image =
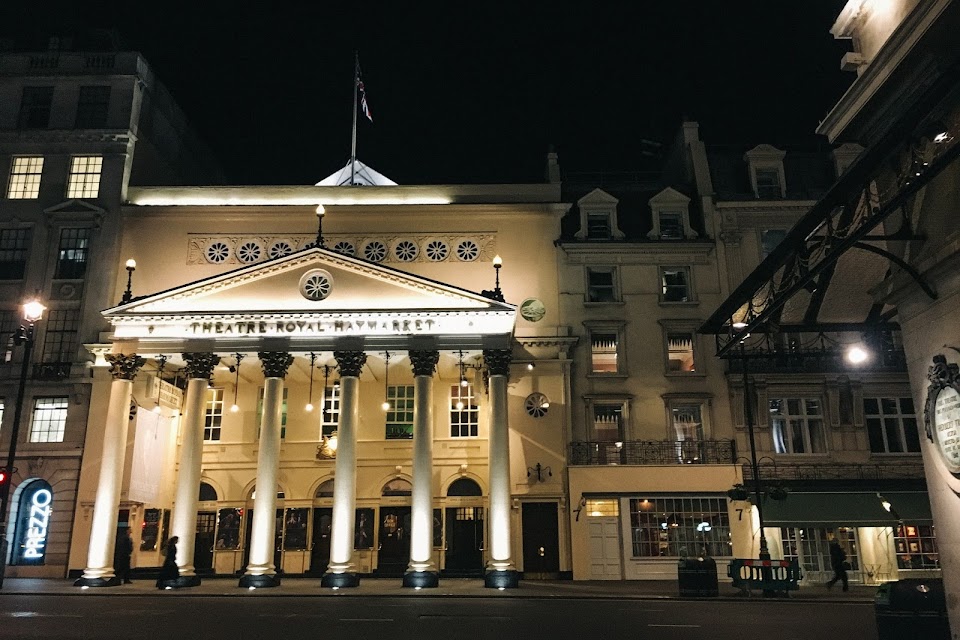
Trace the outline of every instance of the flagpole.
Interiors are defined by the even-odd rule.
[[[350,184],[355,186],[356,145],[357,141],[357,116],[358,106],[357,102],[358,98],[359,76],[359,63],[358,52],[355,50],[355,62],[353,90],[353,110],[352,131],[351,154],[351,179]]]

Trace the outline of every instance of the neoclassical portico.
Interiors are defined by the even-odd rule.
[[[273,562],[278,475],[280,470],[281,420],[284,380],[292,363],[310,353],[331,353],[339,375],[340,403],[329,564],[320,584],[327,587],[354,587],[360,583],[354,559],[357,451],[356,428],[360,421],[361,377],[369,354],[388,350],[409,357],[416,392],[413,423],[412,488],[409,540],[410,561],[402,583],[409,587],[436,587],[439,581],[433,557],[433,393],[435,369],[442,353],[483,352],[489,378],[490,544],[487,585],[493,587],[517,586],[510,531],[511,502],[506,387],[516,308],[500,301],[321,248],[313,248],[153,295],[144,296],[103,313],[113,326],[115,343],[146,358],[166,356],[183,365],[187,376],[172,532],[180,537],[178,587],[199,584],[192,561],[203,444],[202,402],[213,365],[234,353],[259,359],[263,374],[262,409],[257,448],[256,493],[248,544],[249,556],[239,586],[258,588],[277,586],[280,580]],[[109,565],[112,548],[92,536],[91,565]],[[102,481],[104,498],[115,490]],[[122,403],[124,390],[117,388],[116,404]],[[118,447],[118,465],[123,466],[122,447]]]

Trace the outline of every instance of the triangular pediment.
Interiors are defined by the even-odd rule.
[[[671,187],[666,187],[650,199],[648,203],[652,206],[660,204],[686,204],[690,202],[690,198],[684,194]]]
[[[374,313],[427,310],[486,310],[513,311],[514,307],[466,290],[330,250],[313,247],[263,263],[242,268],[151,295],[144,296],[104,312],[105,317],[181,314],[198,315],[230,315],[260,313],[288,315],[317,313],[330,314],[349,312]]]
[[[587,194],[578,200],[578,206],[588,208],[592,206],[597,207],[614,207],[618,204],[619,200],[610,194],[599,188],[595,188]]]
[[[357,159],[354,164],[349,161],[344,167],[317,183],[316,186],[343,186],[353,184],[359,186],[396,186],[397,183]]]
[[[90,222],[98,224],[106,212],[103,208],[83,200],[71,199],[45,209],[44,212],[46,219],[50,222],[59,222],[63,221],[78,222]]]

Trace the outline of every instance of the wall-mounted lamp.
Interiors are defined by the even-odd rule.
[[[545,478],[552,477],[552,469],[548,466],[542,466],[539,462],[533,467],[527,467],[527,476],[529,479],[532,475],[536,475],[537,482],[544,482]]]
[[[125,266],[128,276],[126,290],[121,299],[121,304],[125,304],[132,301],[132,273],[136,270],[137,262],[133,259],[127,259]]]

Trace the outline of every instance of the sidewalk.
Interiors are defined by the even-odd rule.
[[[519,588],[501,591],[485,588],[480,579],[442,578],[438,588],[418,590],[402,587],[399,578],[362,578],[358,588],[334,590],[321,588],[319,578],[286,578],[278,588],[250,590],[239,588],[235,577],[205,577],[201,586],[177,590],[157,591],[152,580],[136,580],[134,584],[107,588],[81,588],[73,586],[72,581],[50,579],[6,578],[0,595],[83,596],[218,597],[333,597],[342,596],[365,597],[470,597],[639,599],[680,599],[676,581],[550,581],[522,580]],[[829,591],[824,585],[804,585],[787,599],[777,599],[783,601],[803,601],[873,603],[876,586],[853,585],[847,593],[837,587]],[[770,602],[757,591],[748,599],[729,584],[720,582],[718,600]]]

